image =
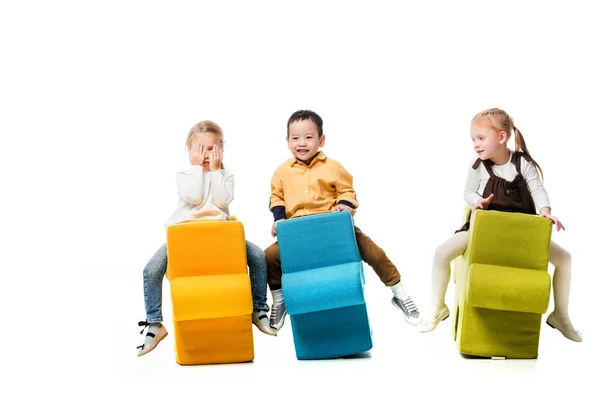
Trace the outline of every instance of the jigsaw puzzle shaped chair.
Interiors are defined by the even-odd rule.
[[[364,295],[364,276],[362,260],[357,247],[352,218],[348,211],[319,214],[282,221],[276,226],[282,266],[282,285],[283,295],[291,322],[297,359],[302,360],[331,358],[352,355],[370,350],[372,346],[371,332]]]
[[[246,250],[244,230],[242,223],[238,221],[192,221],[173,225],[167,228],[167,244],[168,260],[167,277],[170,282],[174,329],[176,361],[182,365],[229,363],[251,361],[254,357],[254,347],[251,316],[253,310],[250,279],[247,270]]]
[[[453,332],[458,349],[462,354],[485,357],[497,357],[527,359],[537,358],[542,315],[548,310],[551,285],[550,276],[547,271],[552,224],[548,219],[535,215],[483,210],[477,210],[471,220],[468,245],[465,253],[454,261],[454,280],[456,284]],[[470,208],[464,210],[464,222],[469,218]]]

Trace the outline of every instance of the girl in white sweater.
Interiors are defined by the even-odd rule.
[[[187,170],[179,171],[176,176],[179,199],[178,207],[166,222],[164,227],[188,220],[230,220],[229,205],[234,197],[234,177],[232,173],[224,169],[222,162],[224,137],[221,127],[212,121],[202,121],[192,127],[188,135],[186,143],[191,167]],[[167,267],[167,249],[165,243],[157,251],[144,268],[143,274],[146,320],[137,324],[144,327],[141,332],[148,328],[143,345],[138,346],[138,357],[153,350],[162,339],[167,336],[167,330],[162,324],[162,283]],[[262,249],[246,240],[246,250],[252,289],[254,311],[252,318],[254,324],[264,333],[275,336],[276,334],[270,327],[267,313],[269,309],[267,302],[267,272],[266,259]]]

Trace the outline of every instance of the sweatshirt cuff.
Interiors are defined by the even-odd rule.
[[[280,219],[286,219],[286,211],[284,206],[276,206],[271,209],[274,219],[274,221],[282,220]]]
[[[344,200],[339,200],[337,204],[340,204],[345,205],[352,208],[352,209],[356,209],[357,207],[353,205],[353,204],[348,201]]]

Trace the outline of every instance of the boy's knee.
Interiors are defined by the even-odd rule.
[[[279,250],[276,242],[274,244],[268,247],[264,252],[268,262],[275,260],[279,258]]]

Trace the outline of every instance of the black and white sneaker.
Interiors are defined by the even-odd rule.
[[[273,303],[271,308],[270,321],[270,326],[278,332],[284,324],[286,314],[287,316],[287,311],[286,306],[284,301],[280,303]]]
[[[409,296],[406,300],[401,300],[394,296],[392,299],[392,304],[403,312],[405,321],[412,326],[416,326],[420,324],[422,320],[422,318],[418,309],[411,298]]]

